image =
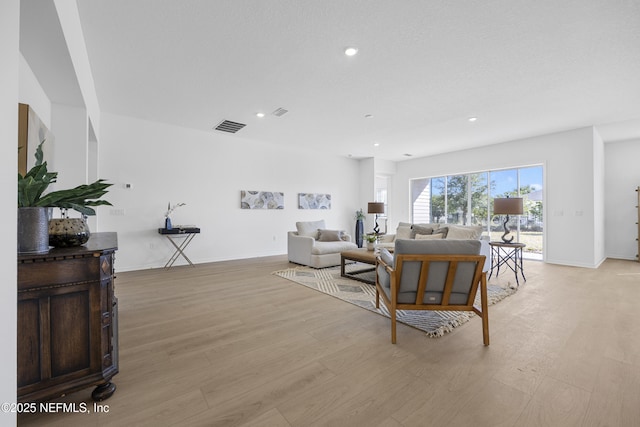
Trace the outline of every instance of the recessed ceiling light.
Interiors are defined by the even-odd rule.
[[[476,117],[469,117],[468,120],[470,122],[474,122],[478,120],[478,118]]]
[[[358,53],[358,49],[354,47],[346,47],[344,51],[345,55],[349,56],[353,56],[357,54]]]
[[[259,113],[256,113],[256,116],[260,118],[262,118],[266,115],[265,114],[261,112],[257,112]]]
[[[376,142],[376,143],[373,144],[374,147],[378,147],[380,144]]]

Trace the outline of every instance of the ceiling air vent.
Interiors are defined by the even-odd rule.
[[[242,129],[242,128],[246,126],[246,124],[244,124],[227,120],[224,120],[218,124],[214,129],[220,131],[231,133],[235,133]]]
[[[287,113],[289,111],[283,108],[279,108],[272,112],[272,115],[279,117],[280,117]]]

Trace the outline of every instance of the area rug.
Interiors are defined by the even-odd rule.
[[[375,286],[340,276],[340,266],[320,269],[301,266],[274,272],[273,274],[355,305],[384,316],[389,317],[389,313],[382,302],[377,310],[375,306]],[[397,310],[397,321],[425,332],[428,337],[440,337],[457,327],[469,321],[476,314],[471,312]],[[516,289],[505,288],[495,285],[487,285],[488,304],[492,305],[516,292]],[[346,266],[348,273],[375,281],[375,272],[371,271],[371,265],[355,263]],[[479,292],[476,297],[476,306],[480,308],[480,297]]]

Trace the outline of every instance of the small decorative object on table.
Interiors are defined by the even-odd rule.
[[[49,238],[49,245],[56,247],[71,247],[84,245],[90,239],[90,231],[84,215],[80,218],[68,218],[67,209],[61,209],[62,213],[62,218],[54,219],[49,220],[48,230]]]
[[[367,242],[367,249],[371,251],[375,250],[375,243],[377,242],[378,238],[379,237],[375,234],[368,234],[364,236],[364,238]]]
[[[168,205],[168,209],[166,213],[165,214],[165,229],[170,230],[172,229],[172,224],[171,220],[170,215],[173,211],[179,207],[186,205],[185,203],[180,203],[176,204],[172,207],[169,201]]]
[[[379,215],[384,213],[384,203],[382,202],[369,202],[368,205],[368,213],[371,214],[375,214],[375,225],[373,230],[376,235],[380,234],[380,232],[378,222],[378,217]]]
[[[506,198],[494,198],[494,206],[493,213],[496,215],[505,215],[505,219],[503,224],[504,232],[501,238],[504,244],[508,244],[513,242],[514,236],[507,238],[510,231],[507,225],[509,221],[509,215],[523,215],[523,198],[510,198],[507,194]]]

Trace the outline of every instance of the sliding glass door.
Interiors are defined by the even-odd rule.
[[[524,201],[524,214],[520,216],[510,216],[508,224],[509,229],[517,234],[515,240],[526,244],[525,254],[532,258],[541,258],[543,245],[543,166],[533,166],[521,168],[427,178],[411,180],[412,216],[412,223],[442,223],[469,225],[482,225],[486,234],[490,235],[491,240],[499,240],[503,232],[503,218],[492,214],[493,199],[504,197],[522,197]]]

